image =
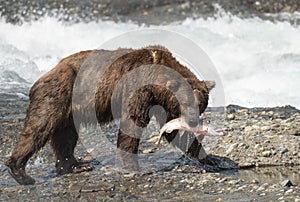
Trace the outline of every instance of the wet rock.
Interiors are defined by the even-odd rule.
[[[290,6],[286,6],[280,11],[283,12],[294,12],[294,9]]]
[[[256,125],[254,125],[253,124],[252,129],[256,130],[260,129],[260,126]]]
[[[281,185],[285,187],[289,187],[294,186],[292,182],[291,181],[287,179],[287,180],[282,181],[281,184]]]
[[[148,141],[149,142],[155,143],[158,142],[159,138],[160,139],[159,135],[157,135],[155,136],[150,138]]]
[[[234,120],[235,119],[235,115],[234,114],[230,114],[228,115],[227,116],[227,120]]]
[[[270,157],[272,153],[271,151],[263,151],[262,154],[263,157]]]
[[[261,129],[261,131],[266,132],[264,131],[269,131],[271,129],[270,126],[263,126],[259,129]]]
[[[236,109],[232,106],[228,106],[226,112],[229,114],[235,113],[236,111]]]
[[[245,132],[249,132],[253,130],[253,127],[251,126],[246,126],[244,130]]]
[[[231,180],[227,182],[228,184],[232,185],[236,185],[240,183],[242,181],[238,179],[239,180]]]
[[[238,111],[240,114],[247,114],[249,110],[250,109],[242,109]]]
[[[283,154],[289,151],[287,148],[282,148],[284,149],[280,149],[279,153],[282,154]]]
[[[295,129],[290,129],[285,132],[289,135],[299,136],[300,135],[300,131],[299,131]]]
[[[295,190],[292,189],[287,190],[285,193],[288,194],[293,192]]]
[[[130,174],[125,174],[124,177],[127,178],[132,178],[136,176],[136,174],[134,173],[128,173]]]
[[[159,149],[157,148],[152,148],[148,149],[143,150],[143,152],[141,153],[147,154],[154,153]]]
[[[234,150],[235,149],[236,149],[239,144],[240,143],[235,143],[231,145],[230,145],[228,149],[226,150],[226,154],[231,154]]]
[[[274,112],[272,111],[270,111],[266,114],[270,117],[273,117],[274,116]]]

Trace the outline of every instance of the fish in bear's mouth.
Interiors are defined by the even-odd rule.
[[[222,130],[215,130],[211,128],[208,126],[203,129],[199,124],[195,127],[191,127],[186,123],[184,119],[180,117],[172,120],[164,124],[162,128],[160,129],[159,138],[156,144],[160,144],[161,143],[161,139],[165,136],[165,133],[170,133],[175,130],[177,130],[179,131],[179,135],[183,135],[184,133],[184,131],[191,132],[195,134],[197,139],[201,142],[204,138],[206,136],[219,136],[223,135],[223,134]]]

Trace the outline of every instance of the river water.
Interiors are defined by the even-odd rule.
[[[1,99],[12,94],[18,98],[27,98],[27,88],[44,73],[54,67],[60,59],[78,51],[99,48],[103,43],[127,32],[151,29],[160,29],[178,33],[190,39],[206,53],[214,65],[221,79],[224,88],[225,98],[225,105],[236,104],[248,107],[265,107],[291,105],[300,108],[300,94],[295,92],[299,91],[300,81],[300,26],[281,21],[275,22],[260,19],[256,17],[243,19],[220,11],[214,18],[198,18],[194,19],[188,18],[181,21],[160,25],[146,25],[127,22],[102,21],[85,23],[81,22],[75,23],[68,23],[60,21],[54,17],[43,17],[37,21],[27,22],[20,25],[9,24],[0,19],[0,79]],[[299,13],[289,14],[291,18]]]

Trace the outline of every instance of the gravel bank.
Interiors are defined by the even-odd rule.
[[[300,177],[299,173],[300,157],[300,112],[291,106],[271,108],[248,109],[237,106],[228,106],[226,114],[213,111],[205,112],[204,120],[210,120],[210,124],[216,127],[222,126],[225,135],[221,137],[208,137],[204,139],[203,145],[207,152],[222,157],[227,157],[240,165],[241,169],[226,170],[215,172],[209,172],[202,166],[186,158],[181,158],[166,169],[149,173],[128,173],[96,161],[95,165],[96,169],[91,172],[56,177],[54,170],[54,158],[49,144],[28,164],[29,173],[37,179],[37,184],[33,186],[18,186],[9,175],[3,163],[9,155],[21,129],[28,101],[24,100],[0,102],[1,129],[0,134],[0,193],[2,201],[16,201],[25,199],[29,201],[36,200],[51,200],[55,201],[68,200],[99,200],[118,201],[122,200],[131,201],[191,201],[195,200],[208,201],[270,201],[300,201]],[[76,151],[77,155],[84,158],[87,153],[81,142]],[[152,150],[157,151],[168,145],[157,146],[152,143]],[[110,131],[116,132],[115,126],[111,126]],[[156,130],[150,136],[157,135]],[[141,152],[143,152],[148,148],[144,147]],[[87,141],[96,141],[92,139]]]
[[[209,111],[204,115],[214,117],[214,123],[220,125],[220,120],[224,120],[224,130],[226,135],[222,138],[212,139],[214,138],[206,138],[204,142],[205,145],[215,145],[208,148],[210,152],[220,156],[225,155],[243,167],[256,166],[269,166],[300,165],[300,114],[298,110],[290,106],[271,108],[258,108],[250,109],[232,105],[227,107],[227,113],[216,117],[216,114],[211,115]]]

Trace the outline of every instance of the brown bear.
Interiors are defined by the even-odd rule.
[[[99,124],[107,123],[115,119],[120,119],[120,129],[118,135],[117,148],[125,152],[126,164],[138,170],[138,163],[130,154],[137,154],[140,138],[140,128],[146,127],[149,122],[149,111],[152,106],[159,105],[166,110],[166,121],[157,114],[156,115],[161,126],[167,121],[175,119],[184,115],[184,119],[189,126],[194,127],[198,124],[199,116],[207,107],[209,94],[209,90],[214,87],[214,83],[206,83],[200,80],[186,67],[178,62],[166,48],[159,46],[150,46],[139,49],[120,49],[111,51],[105,50],[92,50],[80,52],[72,55],[61,60],[58,65],[35,82],[30,91],[30,103],[25,121],[24,128],[10,158],[6,162],[10,173],[19,184],[34,184],[35,180],[25,173],[26,163],[32,155],[42,148],[49,138],[57,159],[56,166],[58,174],[87,171],[93,169],[92,164],[77,161],[73,154],[78,138],[76,122],[88,122],[89,115],[87,108],[92,108],[95,112],[96,119]],[[81,82],[93,82],[88,86],[95,85],[92,94],[94,104],[86,104],[91,97],[84,95],[88,90],[83,88],[83,97],[79,104],[71,100],[76,78],[83,67],[99,65],[100,60],[104,62],[107,67],[103,68],[99,80],[91,79],[98,69],[93,67],[91,71],[81,71]],[[143,65],[144,70],[138,72],[133,80],[141,81],[145,78],[157,80],[165,84],[150,83],[131,92],[130,85],[121,85],[116,94],[114,91],[123,76]],[[195,137],[188,150],[182,149],[191,156],[198,157],[201,144]],[[160,67],[156,69],[155,65],[167,67],[181,76],[167,79]],[[188,95],[186,87],[181,87],[179,79],[185,80],[193,91],[193,96]],[[172,142],[176,137],[178,130],[164,135],[168,142]],[[132,93],[128,99],[128,107],[123,106],[124,96],[129,96],[128,92]],[[74,114],[79,115],[83,118],[74,120]],[[184,100],[179,101],[175,94],[179,94]],[[189,104],[183,107],[180,102]],[[112,106],[113,99],[117,99]],[[195,106],[198,110],[193,110]]]

